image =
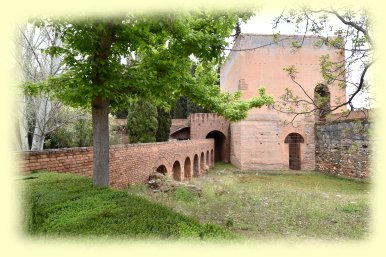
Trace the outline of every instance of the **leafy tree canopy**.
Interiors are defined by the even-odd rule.
[[[239,120],[245,118],[247,109],[258,107],[272,103],[272,98],[265,95],[264,89],[259,90],[259,95],[248,101],[241,100],[240,93],[232,94],[222,93],[216,84],[217,80],[216,68],[223,59],[223,50],[227,43],[225,39],[230,36],[235,25],[240,18],[244,21],[250,17],[253,12],[229,12],[191,11],[189,12],[165,13],[154,15],[137,15],[131,14],[113,17],[72,19],[68,18],[55,19],[51,18],[34,20],[34,24],[41,27],[49,27],[61,35],[62,44],[47,48],[46,52],[54,56],[62,55],[67,71],[63,74],[35,84],[27,83],[27,90],[31,92],[38,90],[47,90],[63,101],[74,106],[90,106],[93,98],[108,99],[110,107],[114,109],[127,105],[129,97],[139,97],[150,101],[160,107],[169,109],[172,102],[182,95],[186,95],[201,107],[219,114],[231,121]],[[193,64],[197,66],[192,75]]]

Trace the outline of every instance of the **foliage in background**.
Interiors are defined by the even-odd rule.
[[[140,99],[136,99],[129,105],[127,119],[127,128],[129,140],[130,143],[139,143],[156,142],[156,135],[158,127],[157,112],[157,108],[151,103],[147,101]]]
[[[128,114],[128,112],[127,108],[123,109],[119,109],[116,111],[112,111],[112,115],[113,115],[118,119],[126,119]]]
[[[181,96],[176,102],[173,106],[171,111],[173,119],[185,119],[192,113],[208,113],[208,111],[192,102],[188,97],[185,96]]]
[[[44,149],[70,148],[73,147],[85,147],[92,146],[92,125],[91,114],[88,112],[83,112],[82,117],[71,123],[65,125],[59,128],[48,135],[44,143]],[[113,118],[111,115],[109,118],[110,127],[109,131],[110,145],[118,144],[118,139],[116,133],[112,124],[113,122]]]
[[[85,114],[84,118],[78,120],[65,126],[61,127],[49,135],[46,140],[44,144],[45,149],[67,148],[76,147],[84,147],[92,145],[92,129],[91,114]]]
[[[166,111],[165,110],[161,108],[157,108],[157,124],[158,126],[155,137],[157,142],[161,142],[168,141],[169,139],[170,130],[171,124],[171,117],[170,112]]]

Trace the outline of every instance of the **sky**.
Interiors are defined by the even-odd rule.
[[[289,25],[283,24],[278,27],[274,32],[273,27],[273,23],[274,18],[280,15],[282,10],[277,10],[277,12],[268,11],[264,10],[260,10],[259,12],[255,14],[252,18],[245,23],[241,23],[241,33],[271,34],[279,32],[282,34],[300,34],[296,33],[293,25]],[[354,108],[369,108],[369,103],[368,99],[371,95],[368,93],[357,94],[353,100]],[[333,17],[330,20],[334,27],[341,26],[341,23],[337,18]],[[354,92],[354,88],[348,85],[346,91],[347,96],[353,92]],[[354,79],[359,81],[359,73],[355,73],[353,77]],[[370,106],[374,106],[373,102]]]

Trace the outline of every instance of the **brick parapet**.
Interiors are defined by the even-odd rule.
[[[166,166],[168,176],[173,176],[173,165],[177,160],[180,165],[182,178],[184,178],[184,172],[188,172],[193,175],[193,165],[186,171],[184,165],[188,158],[192,164],[196,154],[199,158],[203,153],[206,161],[208,153],[210,157],[209,160],[212,160],[211,152],[213,154],[214,143],[213,139],[204,139],[200,140],[173,141],[156,143],[132,144],[125,145],[111,146],[109,152],[109,185],[114,188],[124,188],[131,184],[146,183],[149,175],[162,165]],[[45,170],[77,174],[88,177],[92,177],[92,167],[93,151],[91,147],[79,148],[59,149],[18,153],[21,158],[21,172],[27,172],[38,170]],[[214,164],[210,162],[202,164],[205,169]],[[200,174],[206,171],[200,170]]]

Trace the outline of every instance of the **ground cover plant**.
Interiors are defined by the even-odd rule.
[[[314,239],[331,240],[364,239],[369,234],[370,212],[370,183],[334,177],[316,172],[275,171],[269,172],[241,171],[228,164],[217,164],[215,168],[211,170],[205,175],[186,183],[195,185],[203,190],[200,195],[185,188],[179,188],[175,191],[166,193],[154,192],[145,186],[137,186],[129,188],[131,192],[144,197],[152,201],[164,204],[179,212],[198,219],[202,222],[210,222],[228,229],[246,239],[260,239],[264,240],[279,239]]]
[[[195,178],[174,190],[166,193],[156,192],[144,185],[130,186],[128,190],[115,190],[93,186],[90,180],[76,175],[41,172],[25,175],[18,181],[23,185],[24,223],[28,233],[34,235],[69,237],[79,236],[84,237],[144,239],[219,239],[234,239],[238,238],[263,240],[284,239],[324,239],[331,240],[364,239],[369,234],[370,212],[370,183],[334,177],[316,172],[292,171],[273,171],[269,172],[241,171],[231,165],[219,163],[204,176]],[[192,185],[202,191],[191,191]]]
[[[238,238],[234,234],[213,224],[199,222],[195,219],[173,211],[169,208],[149,201],[139,196],[128,194],[127,190],[115,190],[99,187],[93,187],[90,179],[70,174],[63,174],[42,172],[22,176],[18,181],[22,184],[22,199],[24,214],[24,223],[26,231],[31,235],[61,237],[82,237],[146,239],[201,239],[205,240]]]

